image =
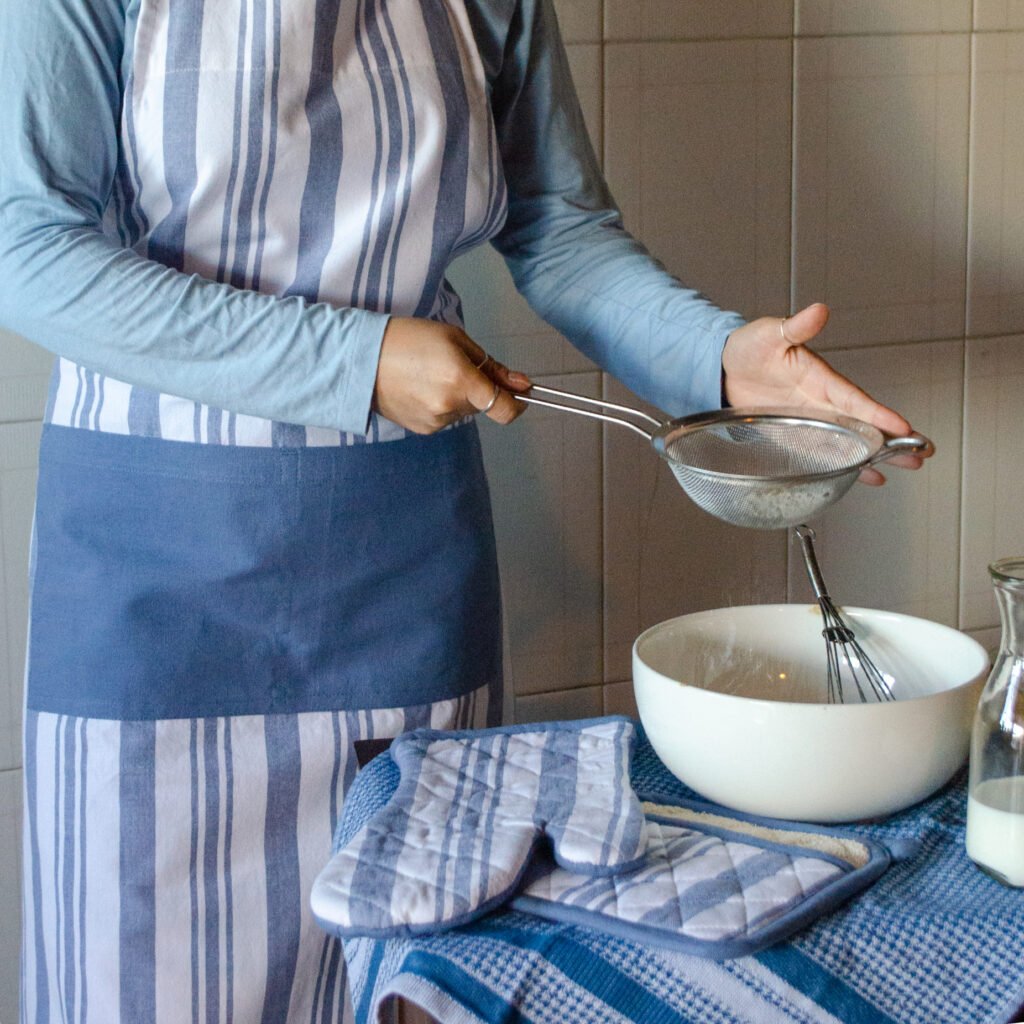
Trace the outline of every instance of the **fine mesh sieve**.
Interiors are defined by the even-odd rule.
[[[662,422],[636,409],[537,385],[517,399],[625,426],[646,437],[669,464],[680,485],[693,502],[713,516],[738,526],[760,529],[777,529],[798,525],[838,500],[851,487],[861,470],[901,453],[927,454],[932,443],[920,435],[888,439],[875,427],[854,418],[818,411],[778,409],[766,410],[728,409]],[[616,416],[587,406],[616,411]]]

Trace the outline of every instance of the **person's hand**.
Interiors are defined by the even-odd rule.
[[[872,424],[887,435],[903,436],[912,432],[909,422],[897,412],[882,405],[834,369],[821,357],[806,347],[806,343],[818,335],[828,320],[829,312],[825,305],[816,303],[787,318],[764,317],[740,327],[731,334],[723,352],[724,393],[729,404],[737,408],[778,407],[822,409],[851,416]],[[888,465],[916,469],[922,464],[922,456],[902,454],[888,461]],[[872,484],[882,484],[885,478],[877,469],[868,468],[861,475],[862,482]]]
[[[525,375],[511,371],[491,358],[463,331],[455,326],[418,318],[392,317],[385,330],[377,371],[373,405],[377,413],[417,434],[431,434],[467,416],[482,412],[497,423],[508,424],[526,410],[526,405],[515,401],[511,393],[530,389],[532,383]]]

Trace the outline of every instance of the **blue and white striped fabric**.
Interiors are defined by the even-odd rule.
[[[487,721],[487,689],[466,698],[422,706],[352,712],[119,722],[28,711],[26,722],[24,862],[27,866],[23,929],[23,1024],[71,1020],[98,1024],[221,1021],[309,1022],[336,1024],[348,1019],[346,973],[339,942],[323,933],[310,916],[307,894],[328,853],[344,793],[356,775],[358,745],[418,727],[467,727]]]
[[[458,300],[443,276],[452,258],[493,236],[504,220],[506,194],[482,68],[464,6],[408,0],[310,5],[282,0],[176,0],[141,0],[126,40],[124,100],[120,125],[121,158],[107,225],[124,246],[173,269],[248,290],[460,324]],[[288,425],[141,388],[61,359],[56,367],[46,419],[56,424],[200,443],[255,445],[347,444],[400,439],[406,432],[375,414],[367,435]]]
[[[369,581],[356,581],[361,607],[331,620],[322,589],[279,591],[292,577],[312,576],[289,553],[266,560],[266,534],[285,547],[300,534],[295,518],[351,514],[354,500],[375,503],[396,490],[381,456],[362,474],[357,491],[325,503],[296,488],[277,504],[243,481],[249,462],[223,460],[238,506],[226,533],[205,530],[212,501],[201,477],[175,476],[183,447],[217,458],[213,445],[281,453],[269,474],[283,481],[305,446],[322,446],[324,480],[359,472],[365,442],[400,440],[406,432],[367,412],[386,312],[459,323],[458,301],[443,276],[450,259],[499,230],[507,197],[481,58],[460,2],[296,0],[44,0],[7,17],[1,43],[5,101],[4,207],[0,248],[27,279],[4,290],[3,307],[16,329],[70,357],[58,359],[46,415],[48,429],[124,442],[110,462],[131,467],[144,440],[157,439],[140,463],[184,488],[171,500],[184,521],[111,624],[112,635],[133,643],[163,631],[179,636],[178,650],[134,661],[92,629],[89,614],[141,566],[121,538],[159,530],[159,508],[138,509],[139,481],[63,477],[55,488],[89,500],[113,538],[102,544],[65,505],[45,504],[83,544],[42,549],[36,566],[63,560],[66,606],[44,601],[36,573],[25,751],[26,805],[23,1024],[196,1024],[200,1021],[334,1024],[348,1017],[341,947],[314,925],[308,891],[328,852],[342,796],[355,773],[355,743],[415,728],[484,726],[500,686],[461,676],[446,693],[437,677],[420,670],[413,700],[388,685],[427,647],[408,614],[406,642],[373,652],[372,706],[355,691],[353,647],[367,646],[358,611],[376,612]],[[411,574],[351,546],[346,572],[387,580]],[[87,678],[46,669],[67,654]],[[268,613],[256,629],[241,587]],[[353,431],[321,427],[324,405]],[[269,687],[245,676],[244,658],[257,662]],[[420,514],[423,543],[443,552],[428,524]],[[18,232],[44,242],[34,261]],[[488,514],[473,536],[493,545]],[[487,491],[472,477],[463,479],[485,505]],[[249,416],[199,398],[213,393]],[[226,553],[235,564],[214,582]],[[213,654],[237,665],[221,673]],[[454,433],[476,446],[472,427]],[[415,512],[434,502],[421,490]],[[314,699],[295,709],[296,690]]]
[[[575,876],[605,876],[637,866],[646,851],[647,835],[643,813],[628,780],[635,730],[629,719],[613,717],[580,722],[451,733],[419,730],[396,741],[390,753],[402,777],[388,805],[376,813],[357,834],[339,846],[314,885],[311,900],[314,916],[331,934],[387,936],[442,930],[476,919],[507,900],[520,883],[540,839],[548,837],[557,863]]]
[[[521,1020],[541,1024],[988,1024],[1006,1024],[1024,1004],[1024,904],[1019,893],[1001,886],[969,863],[964,851],[966,772],[939,795],[884,822],[844,828],[845,833],[888,847],[895,861],[867,892],[813,923],[795,937],[749,956],[721,962],[511,910],[442,934],[388,940],[350,939],[344,943],[357,1022],[386,1022],[390,1000],[399,995],[421,1006],[445,1024],[495,1024]],[[347,799],[338,837],[343,841],[387,800],[398,779],[391,761],[379,757],[361,774]],[[636,792],[664,803],[693,801],[696,797],[669,774],[645,741],[639,742],[631,773]]]

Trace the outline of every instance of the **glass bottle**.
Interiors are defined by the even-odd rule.
[[[979,701],[972,732],[967,819],[967,854],[979,867],[1006,885],[1024,888],[1024,556],[999,560],[988,566],[999,608],[1002,632],[1000,649]]]

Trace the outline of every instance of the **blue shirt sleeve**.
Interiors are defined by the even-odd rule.
[[[362,432],[367,429],[380,345],[388,317],[375,312],[308,302],[300,297],[279,298],[188,275],[138,255],[102,229],[116,171],[127,0],[12,0],[3,4],[0,45],[0,323],[60,355],[121,380],[231,410],[271,419]]]
[[[494,244],[504,257],[519,289],[533,309],[588,356],[644,398],[675,416],[721,406],[721,354],[729,334],[745,322],[738,314],[723,311],[672,276],[623,228],[621,217],[605,183],[589,141],[550,0],[520,0],[509,13],[504,47],[483,44],[484,65],[493,73],[492,98],[509,192],[509,218]],[[481,31],[484,20],[477,16],[476,27]]]

